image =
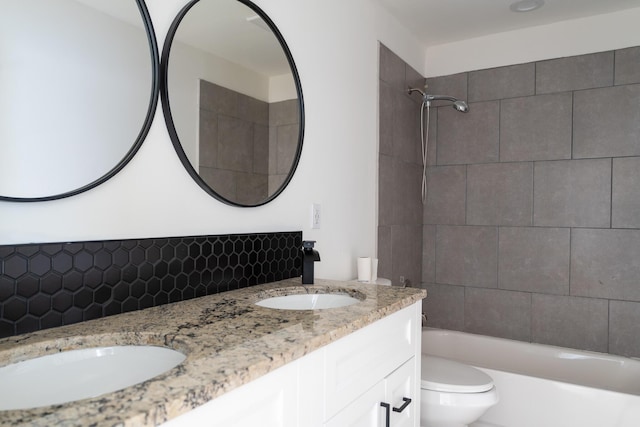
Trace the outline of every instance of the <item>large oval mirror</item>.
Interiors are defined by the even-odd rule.
[[[193,179],[210,195],[230,205],[246,207],[262,205],[274,199],[288,184],[297,166],[302,144],[304,124],[303,100],[299,77],[290,52],[281,34],[267,15],[249,0],[196,0],[188,3],[175,19],[164,44],[161,66],[161,96],[166,123],[178,156]]]
[[[0,201],[42,201],[67,197],[93,188],[115,175],[136,153],[149,129],[158,100],[158,50],[147,9],[143,0],[3,0],[0,6]]]

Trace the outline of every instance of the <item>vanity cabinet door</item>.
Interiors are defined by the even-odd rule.
[[[416,365],[416,361],[421,359],[414,357],[408,361],[388,376],[385,380],[385,403],[390,404],[390,427],[417,427],[419,420],[419,407],[420,399],[416,397],[419,396],[420,390],[415,373]],[[392,410],[396,407],[400,412]],[[404,400],[410,398],[410,402]]]
[[[325,427],[387,427],[387,410],[389,414],[389,427],[417,427],[419,418],[417,404],[420,400],[415,398],[416,389],[415,370],[415,356],[364,393],[324,424]],[[382,404],[388,404],[388,411]],[[410,399],[409,403],[404,399]],[[395,408],[401,412],[392,410]]]
[[[385,394],[384,383],[380,382],[359,397],[327,422],[323,425],[326,427],[387,427],[384,425],[385,419],[385,409],[379,404],[384,401]]]
[[[417,427],[420,418],[417,405],[420,399],[416,399],[415,358],[412,358],[364,393],[324,424],[325,427],[387,427],[387,410],[389,414],[389,422],[388,427]],[[383,404],[389,405],[389,409],[384,408]],[[405,399],[412,399],[407,403]],[[394,411],[393,407],[401,411]]]
[[[348,404],[379,382],[409,359],[416,355],[420,345],[416,319],[420,317],[415,304],[373,323],[326,347],[325,367],[326,387],[325,419],[329,419]]]

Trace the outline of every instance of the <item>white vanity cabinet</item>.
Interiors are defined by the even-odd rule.
[[[414,346],[420,343],[420,306],[414,304],[325,347],[325,382],[326,386],[325,413],[326,426],[331,427],[345,426],[400,427],[419,426],[419,390],[420,364],[419,349]],[[389,424],[386,423],[386,412],[389,412]],[[401,412],[394,411],[393,408],[399,409],[405,406]],[[411,399],[410,403],[406,404],[404,399]],[[380,403],[389,405],[388,409]]]
[[[421,303],[416,303],[360,329],[301,358],[269,373],[164,424],[168,427],[195,426],[253,427],[257,426],[292,427],[345,427],[349,426],[394,427],[418,427],[420,399],[420,319]],[[389,411],[389,425],[385,422]],[[380,404],[389,404],[388,409]],[[392,410],[403,408],[402,412]]]
[[[388,426],[399,427],[411,427],[418,426],[419,416],[418,408],[420,400],[415,398],[416,394],[414,387],[416,383],[414,374],[415,368],[414,363],[416,359],[412,358],[395,371],[361,395],[327,422],[323,426],[330,427],[341,427],[345,426],[358,427],[384,427]]]

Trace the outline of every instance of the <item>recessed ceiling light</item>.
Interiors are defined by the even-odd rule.
[[[541,8],[544,4],[544,0],[520,0],[510,5],[510,10],[514,12],[529,12]]]

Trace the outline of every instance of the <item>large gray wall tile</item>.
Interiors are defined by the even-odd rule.
[[[393,155],[394,115],[396,109],[394,101],[395,97],[393,96],[394,92],[391,86],[387,83],[381,80],[379,83],[379,153],[385,155]]]
[[[613,78],[614,58],[613,51],[582,55],[542,61],[536,63],[536,93],[540,94],[584,89],[608,86],[613,85]]]
[[[288,177],[285,175],[278,175],[270,174],[268,177],[268,190],[269,194],[273,194],[284,184],[285,180]]]
[[[420,105],[402,93],[394,92],[393,135],[393,155],[398,158],[406,162],[411,162],[417,164],[421,164],[420,120]]]
[[[561,94],[544,95],[504,100],[501,103],[500,132],[500,161],[550,160],[565,159],[571,159],[572,125],[572,106],[573,98],[571,93],[559,93]]]
[[[379,78],[390,85],[395,91],[400,91],[405,90],[405,62],[398,56],[384,45],[380,44],[379,47]]]
[[[640,340],[638,336],[638,325],[640,325],[640,303],[623,301],[610,301],[609,304],[609,352],[615,354],[631,357],[640,357]]]
[[[427,152],[427,164],[434,167],[437,163],[437,134],[438,108],[425,108],[423,118],[424,122],[425,138],[428,137]],[[428,132],[426,132],[427,126],[428,124]]]
[[[464,330],[464,298],[465,288],[461,286],[457,286],[433,284],[427,284],[426,287],[428,295],[423,301],[423,311],[427,316],[427,326],[431,327],[455,330]]]
[[[396,185],[394,181],[395,176],[394,171],[395,160],[390,156],[380,154],[378,161],[379,162],[378,169],[378,224],[381,226],[389,226],[393,224],[393,217],[395,197],[395,191]]]
[[[270,122],[270,110],[278,112],[284,112],[288,113],[289,108],[282,107],[285,105],[289,105],[293,103],[290,101],[285,101],[274,103],[273,108],[267,102],[242,94],[238,94],[238,118],[251,122],[266,126],[269,126]],[[297,118],[295,114],[292,119],[291,114],[287,114],[287,124],[297,123]],[[297,104],[292,104],[295,106],[297,111]]]
[[[574,93],[574,137],[573,158],[620,156],[640,155],[640,91],[640,85],[625,85],[578,92]]]
[[[612,202],[612,228],[640,228],[640,191],[638,191],[640,183],[640,157],[630,157],[628,158],[613,158],[613,165]]]
[[[299,127],[296,123],[292,125],[282,125],[277,127],[276,136],[277,140],[276,147],[276,156],[277,154],[276,169],[278,174],[286,174],[290,171],[295,159],[296,151],[299,140]]]
[[[200,109],[199,114],[199,162],[201,166],[212,168],[216,166],[217,152],[218,145],[217,140],[218,127],[217,124],[217,114],[208,110]]]
[[[226,198],[231,200],[235,199],[237,192],[237,173],[233,171],[221,169],[205,167],[199,167],[199,175],[210,187],[215,189],[216,193]]]
[[[420,286],[422,273],[421,270],[422,246],[422,225],[395,225],[391,227],[392,239],[392,267],[393,271],[391,279],[394,284],[400,284],[400,276],[404,276],[406,285],[415,286]]]
[[[608,301],[599,299],[537,294],[532,294],[532,341],[543,344],[556,345],[602,352],[607,352],[608,346]]]
[[[566,228],[532,228],[506,227],[499,230],[499,250],[498,283],[499,288],[523,291],[565,295],[569,295],[570,247],[570,230]]]
[[[573,229],[572,234],[571,275],[571,295],[636,301],[640,301],[640,245],[640,230],[627,230]]]
[[[531,225],[532,219],[533,185],[533,163],[494,163],[490,164],[468,165],[467,170],[468,180],[467,191],[467,225],[496,225],[527,226]]]
[[[493,289],[470,288],[466,287],[465,292],[465,330],[469,332],[512,339],[530,341],[531,317],[531,294],[527,293]]]
[[[268,116],[268,124],[272,126],[299,124],[299,107],[297,99],[293,99],[291,100],[281,101],[268,104],[258,101],[259,103],[256,108],[263,108],[266,104],[268,108],[266,113]],[[260,114],[266,114],[263,110]]]
[[[468,90],[469,94],[468,102],[473,102],[527,96],[535,94],[535,63],[530,63],[526,64],[522,64],[475,71],[469,73],[469,86]]]
[[[277,169],[278,157],[277,153],[278,141],[278,126],[269,126],[268,133],[268,169],[270,176],[270,181],[271,181],[270,188],[274,188],[271,185],[276,183],[279,179],[274,179],[274,177],[282,175],[277,175]]]
[[[423,91],[425,84],[425,78],[420,75],[417,71],[407,64],[405,64],[405,83],[404,87],[405,95],[409,96],[412,99],[417,102],[422,102],[422,96],[417,92],[408,93],[408,88],[417,88]]]
[[[435,282],[435,270],[436,248],[436,226],[430,225],[424,225],[422,233],[422,283],[431,283]]]
[[[266,175],[269,175],[270,143],[270,130],[268,125],[254,124],[254,150],[253,157],[254,159],[253,172]],[[283,144],[279,149],[285,148],[285,152],[279,152],[276,162],[285,163],[284,158],[288,158],[288,163],[285,164],[286,169],[282,171],[277,171],[276,174],[285,174],[290,170],[296,150],[298,139],[298,125],[287,125],[282,127],[277,128],[275,134],[280,136],[280,140],[276,141],[276,145]]]
[[[418,225],[422,225],[423,207],[421,197],[421,181],[422,167],[412,163],[406,163],[400,160],[393,159],[393,186],[391,191],[393,192],[393,216],[392,223],[395,225],[401,224],[408,225],[413,224]]]
[[[429,167],[427,171],[427,202],[423,209],[424,213],[424,224],[438,224],[465,225],[466,166],[439,166],[437,167]]]
[[[433,95],[440,95],[451,96],[461,100],[467,100],[467,83],[468,77],[467,73],[459,73],[451,75],[439,77],[429,78],[426,79],[426,86],[427,84],[426,92]],[[450,102],[444,102],[436,101],[431,105],[435,107],[445,105],[450,105]]]
[[[219,168],[242,172],[251,172],[253,169],[253,125],[248,122],[228,116],[218,115],[218,136],[217,165]]]
[[[540,162],[535,162],[534,179],[534,225],[541,226],[582,227],[609,227],[610,221],[611,165],[611,159],[592,159],[588,160],[571,160]]]
[[[238,103],[238,97],[239,93],[229,89],[204,80],[199,80],[199,94],[200,108],[217,113],[223,113],[237,117]]]
[[[499,101],[488,101],[490,102],[474,103],[470,105],[470,111],[465,114],[448,107],[441,107],[438,111],[437,161],[438,165],[453,164],[488,163],[498,161],[499,157]]]
[[[267,196],[268,186],[268,175],[264,174],[245,173],[239,172],[237,174],[237,193],[235,198],[239,203],[251,205],[264,201]]]
[[[615,78],[614,82],[616,85],[640,83],[640,47],[632,47],[615,51]]]
[[[493,227],[453,226],[438,226],[436,238],[436,283],[487,287],[497,287],[497,229]]]
[[[378,239],[377,256],[379,261],[378,264],[378,277],[389,278],[389,279],[393,277],[392,261],[392,247],[391,226],[378,226]]]

